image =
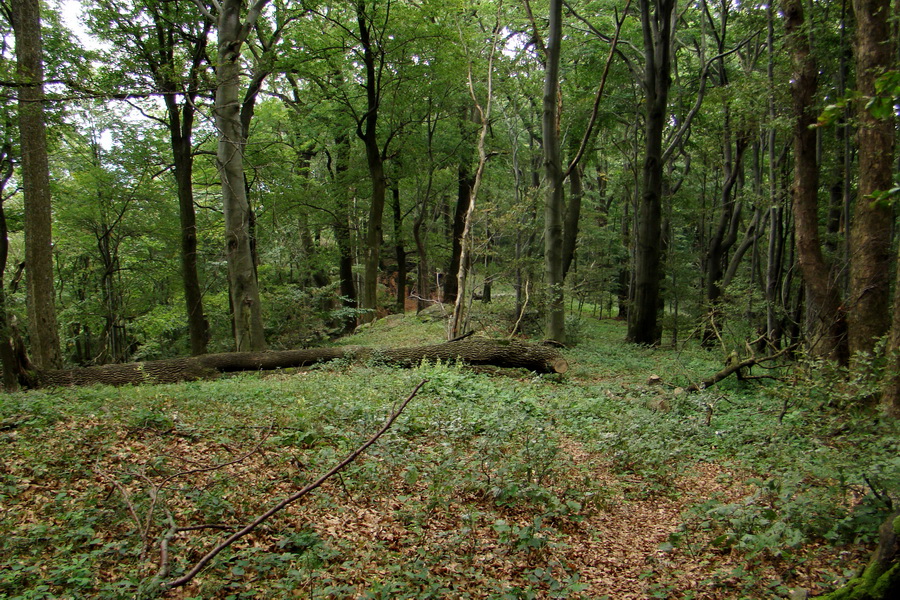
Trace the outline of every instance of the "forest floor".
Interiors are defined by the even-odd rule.
[[[100,387],[30,392],[0,398],[0,598],[133,598],[159,595],[159,583],[180,575],[230,533],[325,472],[376,431],[397,404],[423,380],[428,381],[384,437],[343,471],[224,551],[188,585],[165,593],[167,598],[785,598],[804,589],[812,596],[835,588],[863,564],[900,474],[897,427],[850,409],[856,390],[821,371],[781,370],[778,380],[722,382],[718,388],[690,395],[680,389],[720,369],[722,352],[639,348],[625,344],[623,324],[584,318],[575,324],[580,340],[566,355],[573,369],[564,376],[538,376],[524,371],[472,370],[456,365],[429,365],[403,370],[377,364],[330,363],[316,368],[222,378],[216,381],[129,388]],[[393,347],[440,340],[444,325],[407,315],[379,321],[345,343]]]

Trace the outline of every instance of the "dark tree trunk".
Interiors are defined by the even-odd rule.
[[[354,259],[353,238],[349,215],[347,195],[344,188],[345,184],[345,175],[348,169],[350,150],[349,136],[343,133],[336,137],[337,158],[333,173],[333,192],[337,201],[337,205],[334,211],[332,225],[339,256],[339,286],[342,306],[348,310],[348,315],[341,321],[342,330],[346,332],[351,330],[355,327],[357,319],[354,312],[358,305],[358,300],[354,270]]]
[[[24,190],[26,279],[28,288],[29,333],[31,344],[32,359],[37,367],[46,369],[59,368],[62,363],[54,294],[51,225],[51,198],[49,184],[49,167],[44,116],[44,100],[40,5],[39,0],[16,0],[12,4],[17,62],[17,76],[20,83],[18,108],[22,162],[22,183]]]
[[[174,174],[179,204],[182,277],[186,305],[191,354],[196,355],[204,354],[209,340],[209,323],[204,314],[201,288],[198,273],[197,252],[198,248],[196,218],[193,193],[193,162],[192,133],[194,114],[193,98],[185,98],[183,106],[179,109],[173,95],[166,95],[165,100],[168,108],[170,139],[173,151]]]
[[[566,209],[563,234],[563,247],[562,251],[563,259],[563,279],[569,272],[574,260],[577,248],[582,201],[584,196],[583,175],[583,167],[580,163],[571,170],[569,177],[569,198]]]
[[[457,199],[452,226],[452,240],[450,264],[443,282],[443,302],[451,303],[456,301],[458,292],[458,276],[460,269],[465,268],[461,263],[463,236],[466,219],[471,202],[472,188],[474,184],[474,176],[470,171],[468,161],[463,159],[458,166],[458,190]]]
[[[637,218],[634,297],[628,316],[628,340],[633,343],[654,345],[659,343],[662,333],[658,317],[662,268],[661,262],[662,250],[661,244],[662,230],[661,215],[664,165],[663,158],[662,138],[667,119],[668,92],[670,87],[671,53],[675,0],[640,0],[645,60],[643,84],[646,110],[644,159],[642,173],[642,189]]]
[[[890,289],[890,271],[892,262],[891,235],[893,220],[893,207],[889,202],[873,202],[873,193],[892,188],[895,120],[891,118],[879,118],[862,104],[858,113],[857,141],[859,156],[859,186],[851,230],[850,292],[847,301],[848,341],[851,354],[872,351],[878,339],[887,333],[890,323],[889,297]],[[891,0],[854,0],[853,4],[857,23],[855,51],[858,93],[865,99],[876,96],[875,81],[883,71],[896,66],[890,23]]]
[[[403,243],[402,220],[402,214],[400,201],[399,188],[395,186],[392,190],[392,203],[393,215],[395,256],[397,264],[396,301],[395,312],[401,314],[405,313],[406,287],[407,270],[406,265],[406,251]]]
[[[10,122],[4,125],[3,136],[3,143],[0,149],[0,364],[3,370],[3,387],[8,392],[17,390],[19,386],[18,362],[16,361],[11,340],[11,331],[6,302],[5,275],[9,251],[8,229],[3,201],[5,188],[13,172],[13,161],[10,155],[11,149],[12,128]]]
[[[783,9],[788,45],[792,62],[792,87],[794,158],[794,177],[792,191],[798,259],[806,291],[806,307],[814,330],[807,333],[813,355],[830,357],[842,363],[847,363],[846,338],[846,322],[840,307],[839,291],[823,255],[818,226],[818,191],[819,169],[817,161],[816,133],[812,127],[817,119],[813,113],[817,83],[817,67],[811,51],[804,23],[802,0],[783,0]]]
[[[361,321],[368,322],[374,320],[377,306],[377,292],[381,245],[383,238],[383,216],[387,185],[382,157],[377,138],[377,125],[380,100],[379,79],[376,66],[376,41],[372,39],[368,18],[364,1],[360,0],[356,7],[365,71],[365,86],[367,101],[367,111],[357,125],[357,135],[364,143],[372,190],[367,230],[362,296],[362,308],[369,310],[361,316]]]

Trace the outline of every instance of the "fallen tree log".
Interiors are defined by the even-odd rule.
[[[686,392],[694,392],[702,390],[712,386],[731,375],[736,373],[740,374],[742,370],[757,365],[774,360],[791,351],[797,347],[793,345],[780,350],[772,355],[761,357],[750,356],[752,357],[742,360],[732,360],[727,362],[725,368],[699,383],[695,383],[685,388]]]
[[[393,349],[374,349],[356,346],[319,348],[279,351],[222,353],[180,358],[59,370],[33,372],[32,387],[79,386],[97,384],[116,385],[133,385],[147,383],[171,383],[213,378],[222,373],[300,367],[338,359],[361,361],[372,359],[407,367],[414,366],[425,360],[450,362],[458,360],[471,365],[490,365],[502,367],[524,368],[541,373],[566,373],[568,365],[557,349],[513,340],[468,339],[432,345]]]

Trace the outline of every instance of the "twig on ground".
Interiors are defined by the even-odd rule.
[[[380,430],[359,447],[348,455],[345,459],[314,482],[284,499],[250,523],[224,540],[202,557],[186,574],[179,578],[162,584],[165,588],[174,588],[183,586],[189,582],[214,558],[222,551],[241,538],[255,530],[258,526],[289,505],[321,486],[324,482],[347,466],[381,437],[392,425],[408,404],[428,380],[422,380],[386,421]]]

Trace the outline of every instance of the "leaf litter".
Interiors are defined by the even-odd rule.
[[[602,497],[590,506],[580,503],[568,514],[548,514],[546,506],[528,502],[502,503],[482,486],[462,485],[439,487],[425,477],[411,478],[408,471],[376,454],[361,457],[354,466],[361,471],[353,478],[334,477],[314,495],[290,506],[237,544],[230,553],[186,587],[168,592],[167,598],[286,597],[361,597],[375,586],[399,590],[398,597],[456,597],[460,598],[547,597],[638,599],[654,597],[712,599],[744,596],[740,575],[747,567],[744,555],[699,544],[697,550],[669,544],[688,507],[714,497],[733,502],[752,493],[749,474],[708,462],[674,475],[669,489],[633,494],[644,484],[640,477],[615,474],[602,455],[588,451],[572,439],[561,440],[574,479],[587,475]],[[331,466],[317,464],[311,450],[268,444],[264,428],[248,429],[244,437],[231,435],[226,442],[198,431],[113,426],[99,419],[70,419],[44,430],[24,428],[6,436],[2,476],[16,488],[5,492],[0,508],[8,549],[21,554],[5,558],[57,583],[58,597],[85,597],[68,591],[59,564],[88,547],[105,549],[93,554],[91,590],[119,581],[151,578],[159,568],[159,542],[170,522],[197,529],[179,532],[171,542],[172,568],[185,569],[228,530],[239,527]],[[763,560],[751,567],[758,588],[797,587],[819,592],[838,564],[863,561],[865,548],[841,551],[814,543],[798,548],[791,561]],[[86,520],[82,536],[70,538],[71,548],[32,542],[37,532],[78,526],[74,513]],[[50,458],[38,473],[30,449],[30,434],[43,438],[33,445]],[[562,472],[549,485],[563,496],[571,483]],[[419,442],[418,454],[426,454],[435,442]],[[471,457],[460,468],[473,469],[477,461]]]

